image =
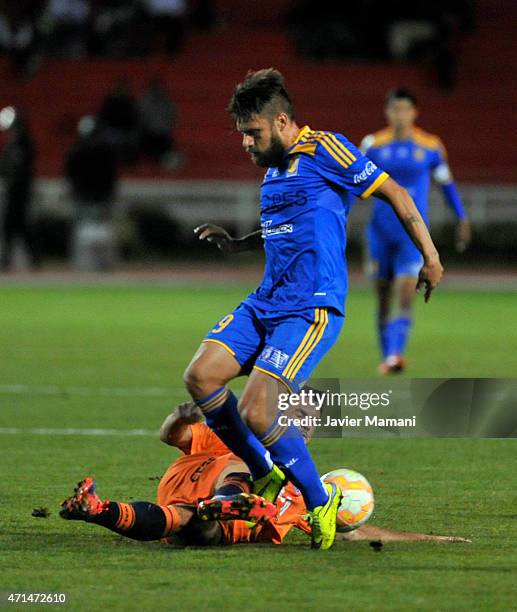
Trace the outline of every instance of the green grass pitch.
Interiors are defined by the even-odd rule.
[[[223,549],[173,549],[156,544],[132,542],[95,526],[64,522],[57,515],[59,504],[82,475],[94,474],[102,497],[123,500],[154,499],[156,480],[176,454],[152,436],[37,435],[28,433],[0,434],[0,591],[68,592],[70,609],[143,610],[505,610],[514,609],[517,598],[516,440],[420,439],[368,439],[315,440],[312,451],[321,472],[340,466],[354,467],[368,476],[376,492],[377,507],[372,522],[387,527],[472,537],[473,544],[392,543],[375,553],[367,543],[338,543],[329,553],[310,551],[306,537],[294,534],[285,546],[239,546]],[[165,415],[185,396],[181,388],[181,373],[207,329],[236,305],[250,287],[62,287],[58,288],[0,287],[0,428],[42,428],[157,429]],[[514,377],[517,370],[517,313],[515,293],[442,290],[426,305],[418,303],[407,377]],[[369,291],[355,290],[348,300],[348,319],[339,342],[314,374],[322,377],[374,378],[378,358],[373,331],[373,300]],[[46,506],[52,514],[47,518],[32,518],[32,508]]]

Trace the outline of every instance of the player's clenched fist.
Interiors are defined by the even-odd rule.
[[[203,414],[200,408],[193,402],[185,402],[177,406],[173,414],[175,415],[177,419],[180,419],[190,424],[201,422],[205,421],[204,420]]]
[[[431,293],[438,285],[443,275],[444,270],[438,256],[435,258],[425,261],[420,271],[416,289],[418,293],[423,284],[425,288],[424,298],[426,303],[430,299]]]
[[[182,448],[183,445],[188,446],[190,443],[191,436],[188,425],[196,423],[203,422],[204,418],[200,408],[193,402],[187,402],[178,405],[172,413],[166,417],[160,429],[160,440],[166,444]]]
[[[199,226],[194,229],[194,232],[200,240],[206,240],[209,242],[215,243],[222,252],[232,252],[234,240],[224,228],[216,225],[207,223]]]

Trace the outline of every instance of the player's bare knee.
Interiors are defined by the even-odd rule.
[[[185,370],[183,378],[185,386],[190,395],[195,399],[202,399],[227,383],[227,380],[207,364],[194,360]]]
[[[184,373],[183,379],[186,387],[192,397],[199,400],[210,394],[226,384],[240,374],[240,366],[236,359],[225,349],[213,343],[202,343]]]
[[[258,406],[255,404],[251,404],[244,407],[241,412],[241,416],[250,429],[255,433],[262,433],[268,429],[267,419],[263,408]]]
[[[267,430],[269,425],[266,412],[263,402],[254,398],[243,395],[239,403],[239,411],[243,420],[254,433],[262,433]]]
[[[184,373],[183,378],[185,386],[190,395],[195,398],[203,398],[207,393],[207,387],[209,382],[209,378],[204,368],[194,360],[187,368]]]

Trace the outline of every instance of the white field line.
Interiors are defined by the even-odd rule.
[[[0,427],[0,434],[13,435],[19,434],[28,435],[47,435],[51,436],[58,435],[73,435],[96,436],[149,436],[158,437],[158,431],[153,430],[139,429],[126,430],[120,429],[92,429],[70,428],[28,428],[6,427]]]
[[[159,387],[97,387],[75,386],[43,385],[0,384],[0,395],[39,395],[54,396],[111,397],[172,397],[185,396],[185,402],[189,398],[186,390],[180,387],[169,388]]]
[[[141,388],[101,388],[79,387],[62,387],[55,385],[40,386],[14,384],[12,385],[0,385],[0,395],[58,396],[107,397],[177,397],[183,395],[187,398],[185,389],[178,388],[161,388],[157,387]],[[34,428],[0,427],[0,434],[51,435],[76,435],[99,436],[151,436],[156,437],[158,434],[157,430],[133,429],[47,428]]]

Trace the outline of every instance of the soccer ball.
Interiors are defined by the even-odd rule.
[[[322,482],[332,482],[342,489],[343,494],[337,515],[337,531],[344,532],[352,531],[367,521],[370,517],[374,508],[374,499],[372,487],[366,478],[359,473],[353,470],[345,468],[340,468],[324,474],[321,478]]]

